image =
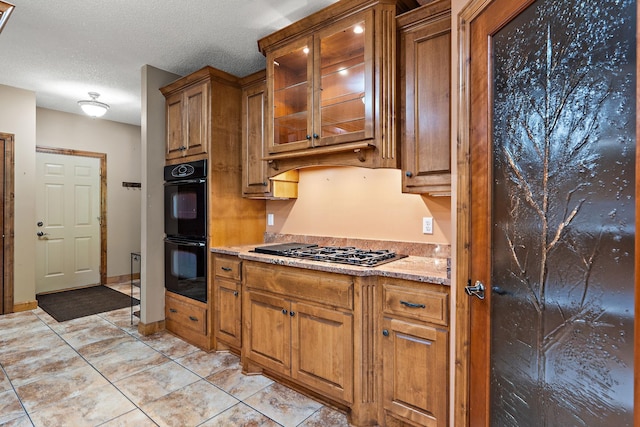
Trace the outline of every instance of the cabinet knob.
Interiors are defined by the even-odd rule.
[[[293,311],[292,311],[288,314],[292,317],[295,316],[295,312]]]
[[[388,330],[384,329],[382,332],[383,336],[388,337],[389,335],[389,334]]]
[[[406,171],[405,173],[406,177],[411,178],[413,175],[414,174],[410,171]]]
[[[307,133],[306,138],[307,140],[311,140],[311,135],[308,135]]]
[[[319,135],[315,133],[314,132],[313,137],[314,139],[318,139],[319,137]]]
[[[233,294],[235,297],[238,297],[239,294],[238,291],[234,291]]]
[[[282,313],[286,315],[288,312],[286,309],[282,309]]]
[[[263,181],[262,185],[266,187],[268,185],[267,181]]]

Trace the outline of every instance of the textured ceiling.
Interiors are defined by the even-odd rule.
[[[37,106],[81,115],[77,100],[88,99],[88,91],[101,93],[99,100],[112,106],[103,119],[140,125],[141,67],[146,64],[180,75],[185,75],[209,65],[241,77],[264,68],[265,60],[256,47],[258,39],[331,4],[337,0],[48,0],[9,0],[16,6],[0,36],[0,84],[35,91]]]

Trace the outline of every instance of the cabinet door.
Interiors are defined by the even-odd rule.
[[[353,320],[352,315],[333,310],[308,305],[301,303],[291,303],[292,337],[291,341],[292,351],[291,376],[296,379],[331,397],[351,403],[353,399]]]
[[[369,11],[340,21],[318,32],[314,39],[314,121],[313,136],[314,146],[322,146],[362,140],[374,137],[373,126],[374,99],[373,92],[373,12]]]
[[[261,159],[266,148],[265,143],[265,119],[266,91],[266,80],[262,83],[245,88],[242,93],[243,147],[243,195],[248,196],[260,196],[271,191],[267,171],[267,162]]]
[[[166,110],[167,136],[166,159],[171,159],[183,157],[184,152],[184,145],[183,128],[184,130],[183,102],[182,91],[171,95],[166,98]]]
[[[382,339],[383,355],[383,403],[386,414],[401,420],[408,420],[421,426],[438,427],[447,425],[448,377],[447,361],[448,353],[448,334],[445,330],[418,323],[414,323],[385,317],[383,321],[383,335]]]
[[[291,323],[289,311],[289,303],[278,297],[255,292],[248,292],[248,308],[244,311],[249,317],[246,321],[247,327],[246,331],[250,336],[244,341],[248,343],[247,353],[248,358],[265,367],[281,374],[290,375],[290,351]]]
[[[241,283],[216,277],[215,281],[216,309],[216,325],[217,323],[216,337],[229,345],[237,348],[241,348]]]
[[[269,137],[268,153],[276,153],[307,148],[312,146],[312,74],[312,37],[300,39],[267,54],[268,113],[268,131]]]
[[[402,122],[402,150],[403,192],[416,193],[448,194],[451,190],[450,86],[451,67],[450,62],[450,19],[430,21],[401,34],[401,48],[404,60],[403,65],[405,71],[402,75],[403,91],[401,97],[405,107]]]
[[[208,137],[209,97],[209,89],[210,85],[208,81],[186,89],[184,90],[184,104],[185,124],[184,135],[185,155],[193,155],[207,152]]]

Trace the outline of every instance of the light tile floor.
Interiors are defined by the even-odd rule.
[[[131,326],[130,307],[60,323],[39,308],[35,310],[0,316],[0,426],[137,426],[225,426],[344,427],[349,425],[345,415],[260,375],[248,376],[242,374],[238,356],[226,352],[207,353],[166,332],[142,337],[137,331],[137,318]],[[111,286],[125,293],[129,293],[129,284]]]

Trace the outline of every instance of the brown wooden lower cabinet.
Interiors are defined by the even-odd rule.
[[[189,342],[199,347],[207,349],[209,344],[207,322],[207,304],[169,292],[165,292],[165,319],[166,329],[174,333]]]
[[[332,399],[345,403],[353,403],[353,315],[351,310],[338,310],[334,307],[324,305],[314,296],[319,288],[309,289],[309,295],[304,295],[304,288],[298,289],[295,297],[285,289],[310,281],[321,286],[322,280],[333,281],[332,286],[353,289],[352,279],[343,276],[297,269],[283,269],[276,267],[276,274],[271,277],[262,275],[264,267],[247,265],[245,270],[246,290],[244,314],[245,336],[243,351],[244,358],[260,365],[270,371],[290,378]],[[266,292],[257,288],[279,288],[283,289],[283,293]]]
[[[263,372],[346,409],[350,424],[356,426],[419,426],[440,427],[448,424],[449,290],[447,286],[374,276],[360,277],[243,260],[242,279],[242,363],[245,374]]]
[[[382,425],[396,426],[400,425],[438,427],[443,427],[448,425],[448,318],[448,287],[397,280],[384,279],[382,285],[383,319],[380,340],[383,351],[382,356],[383,406]]]
[[[217,349],[222,350],[228,348],[239,353],[242,343],[241,339],[242,333],[241,311],[242,305],[241,260],[235,256],[223,255],[215,255],[212,262],[214,273],[213,295],[214,295],[215,306],[214,333],[217,340]]]

